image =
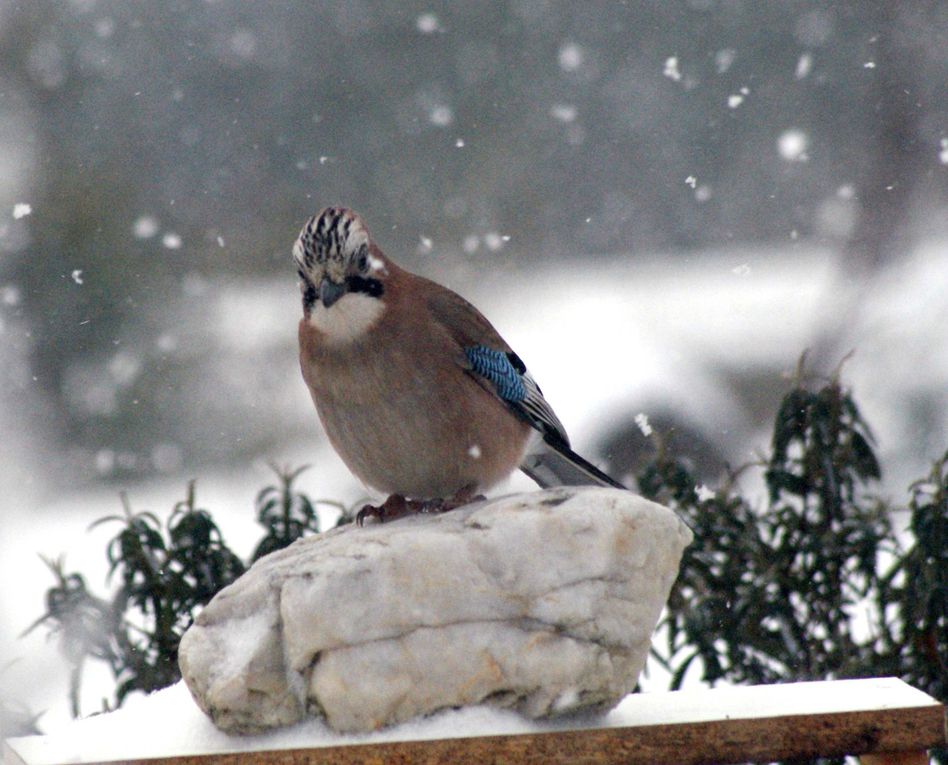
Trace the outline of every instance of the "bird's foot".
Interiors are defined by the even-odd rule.
[[[458,490],[455,494],[448,498],[444,499],[429,500],[429,502],[436,503],[434,509],[428,510],[428,512],[445,512],[474,502],[486,500],[484,495],[476,493],[476,487],[472,485],[467,485]]]
[[[410,499],[400,494],[390,495],[381,506],[366,505],[356,514],[356,525],[363,526],[367,523],[384,523],[412,515],[440,513],[452,510],[475,501],[480,501],[485,499],[484,495],[475,494],[475,488],[467,485],[450,497],[421,500]]]
[[[355,519],[358,526],[363,526],[367,523],[384,523],[421,512],[419,501],[411,500],[399,494],[393,494],[388,497],[385,502],[378,506],[367,504],[358,512]]]

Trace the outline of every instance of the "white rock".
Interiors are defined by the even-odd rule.
[[[441,709],[483,703],[514,707],[531,718],[561,715],[587,708],[609,709],[634,687],[647,656],[651,635],[677,573],[682,551],[692,538],[689,530],[670,510],[630,493],[611,489],[565,487],[478,503],[440,515],[417,516],[382,525],[333,529],[263,558],[208,605],[181,641],[179,656],[183,676],[200,707],[226,732],[250,733],[295,722],[308,714],[321,715],[337,731],[368,731]]]

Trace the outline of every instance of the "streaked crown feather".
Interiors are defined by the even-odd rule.
[[[358,263],[360,259],[367,258],[370,240],[368,231],[361,217],[350,209],[339,207],[327,207],[307,221],[301,231],[293,249],[293,254],[301,273],[318,279],[325,275],[334,281],[341,281],[353,263]]]

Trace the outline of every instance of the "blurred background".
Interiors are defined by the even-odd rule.
[[[701,0],[564,3],[529,0],[487,3],[253,2],[249,0],[6,0],[0,8],[0,687],[52,721],[66,691],[53,642],[17,636],[43,611],[42,592],[53,580],[37,556],[66,554],[71,568],[99,565],[104,589],[103,532],[85,533],[92,520],[119,509],[117,490],[128,489],[135,507],[166,514],[196,476],[199,502],[213,511],[240,553],[251,544],[253,493],[268,481],[266,460],[314,464],[301,481],[312,494],[353,502],[366,493],[326,446],[298,371],[295,348],[299,301],[289,248],[306,218],[327,204],[347,204],[362,213],[381,248],[399,263],[448,285],[477,304],[525,359],[581,451],[620,478],[631,475],[650,445],[634,418],[644,413],[713,485],[725,466],[745,464],[765,449],[775,407],[805,349],[810,370],[829,376],[852,350],[842,370],[875,431],[885,473],[880,492],[899,497],[948,443],[948,5],[938,0],[892,2]],[[501,490],[530,487],[519,477]]]

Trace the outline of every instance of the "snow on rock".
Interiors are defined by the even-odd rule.
[[[670,510],[630,493],[611,489],[565,487],[476,503],[442,515],[415,516],[379,526],[339,528],[304,540],[262,559],[208,605],[182,640],[179,655],[183,676],[198,704],[223,731],[248,734],[295,723],[310,713],[338,731],[370,731],[440,710],[484,703],[514,709],[531,718],[553,717],[585,709],[604,710],[616,705],[634,686],[646,659],[653,630],[678,571],[682,551],[692,538],[689,530]]]

